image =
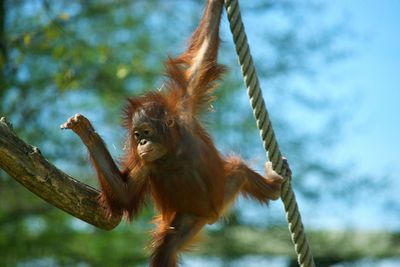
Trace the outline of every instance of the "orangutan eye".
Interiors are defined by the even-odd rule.
[[[168,127],[173,127],[174,125],[174,120],[172,119],[168,119],[166,123]]]

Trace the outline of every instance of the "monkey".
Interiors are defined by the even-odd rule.
[[[249,168],[238,156],[222,156],[215,146],[211,138],[202,123],[200,115],[207,111],[213,99],[212,94],[226,69],[223,65],[217,63],[219,43],[219,29],[224,0],[208,0],[201,21],[190,38],[187,49],[181,54],[174,58],[169,57],[165,63],[165,85],[163,90],[149,92],[143,95],[128,98],[123,111],[123,126],[127,131],[126,150],[119,166],[115,163],[101,138],[87,118],[80,114],[71,117],[60,128],[70,129],[79,136],[88,151],[96,172],[101,189],[99,204],[106,208],[110,217],[123,213],[129,221],[136,217],[147,199],[151,199],[158,213],[155,219],[157,227],[153,234],[150,267],[174,267],[178,265],[180,253],[186,248],[206,224],[213,224],[225,213],[239,194],[265,203],[279,198],[284,178],[274,171],[270,162],[266,163],[266,178]]]

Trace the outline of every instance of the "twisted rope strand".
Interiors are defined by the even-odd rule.
[[[264,148],[267,152],[274,169],[286,178],[282,190],[281,198],[284,204],[286,215],[291,236],[297,255],[298,264],[302,267],[314,267],[315,265],[307,239],[305,235],[304,229],[294,193],[291,186],[291,177],[287,177],[287,170],[283,168],[283,162],[282,157],[266,107],[262,94],[258,78],[250,51],[240,13],[239,5],[237,0],[225,0],[225,5],[228,17],[230,23],[230,27],[238,56],[240,65],[247,91],[256,121],[263,143]]]

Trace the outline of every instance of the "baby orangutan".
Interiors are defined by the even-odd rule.
[[[225,68],[217,63],[220,18],[223,7],[223,0],[209,0],[199,25],[191,37],[187,50],[176,58],[169,58],[166,63],[166,72],[167,80],[164,90],[148,93],[143,96],[128,98],[124,113],[124,126],[127,131],[127,145],[121,171],[114,162],[102,140],[85,117],[78,114],[68,120],[60,128],[73,130],[87,147],[98,176],[101,189],[100,204],[106,207],[110,216],[124,212],[129,220],[138,214],[146,198],[150,196],[159,214],[157,218],[158,226],[153,235],[153,251],[150,265],[154,267],[177,267],[178,255],[205,225],[213,223],[224,214],[226,209],[240,193],[264,203],[279,198],[283,178],[273,171],[270,163],[266,163],[266,178],[253,171],[237,157],[222,157],[215,147],[209,135],[203,127],[199,118],[200,114],[207,110],[212,99],[210,95],[216,86],[216,81],[221,78]]]

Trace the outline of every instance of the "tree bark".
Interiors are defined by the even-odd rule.
[[[97,202],[99,192],[95,189],[71,177],[64,173],[49,162],[42,156],[38,148],[32,146],[27,144],[14,133],[11,125],[4,117],[0,119],[0,167],[16,180],[32,192],[51,204],[80,219],[99,228],[106,230],[110,230],[116,227],[119,223],[121,219],[121,215],[111,218],[107,216],[105,211]]]

